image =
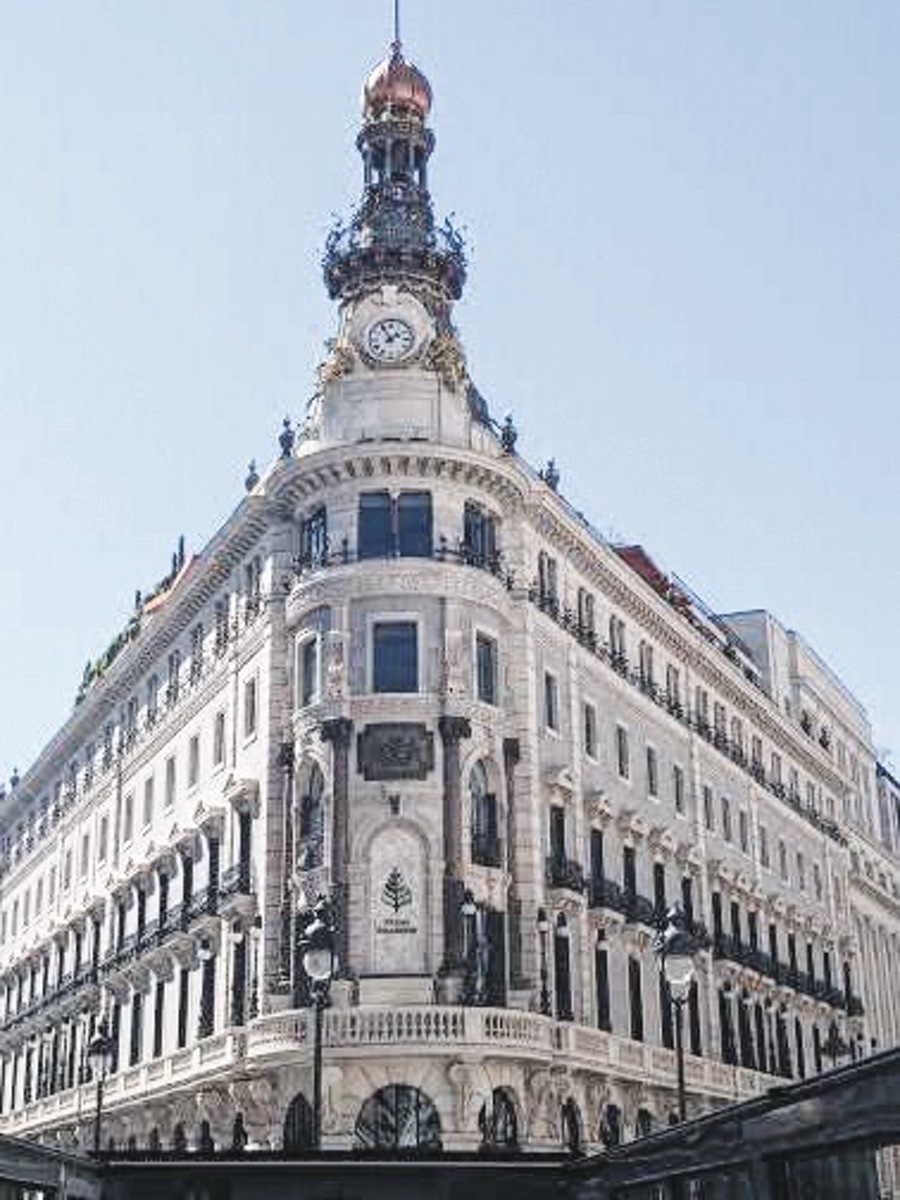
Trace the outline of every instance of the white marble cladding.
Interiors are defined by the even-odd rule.
[[[0,884],[0,1096],[0,1129],[74,1132],[84,1089],[83,1049],[100,1015],[117,1020],[120,1060],[109,1086],[109,1135],[124,1141],[209,1125],[223,1144],[239,1111],[253,1142],[278,1146],[289,1101],[309,1088],[307,1010],[296,1011],[298,958],[282,931],[299,906],[331,887],[336,854],[339,742],[322,740],[323,722],[348,722],[346,920],[349,977],[335,983],[335,1008],[326,1014],[326,1139],[349,1146],[366,1096],[391,1082],[421,1089],[438,1108],[445,1146],[473,1146],[485,1096],[503,1087],[519,1107],[521,1140],[536,1147],[560,1140],[559,1106],[576,1102],[586,1144],[599,1144],[604,1111],[616,1107],[630,1136],[641,1108],[663,1123],[676,1102],[652,949],[653,905],[686,897],[716,943],[700,955],[695,1023],[685,1038],[703,1052],[688,1059],[689,1100],[694,1109],[755,1093],[774,1069],[815,1071],[832,1027],[853,1047],[896,1036],[896,1014],[884,992],[894,983],[869,969],[877,942],[861,941],[858,896],[877,909],[886,937],[897,937],[897,915],[862,869],[852,869],[846,834],[849,770],[790,712],[589,529],[545,483],[483,433],[482,448],[382,443],[311,449],[277,463],[229,523],[244,540],[196,560],[190,602],[176,596],[154,617],[152,657],[138,639],[25,781],[51,781],[133,693],[146,697],[146,678],[181,647],[184,676],[177,699],[149,723],[143,699],[135,736],[91,782],[47,812],[47,836],[28,845],[27,801],[11,801],[13,856]],[[478,906],[479,938],[496,917],[506,931],[501,976],[489,979],[506,1006],[436,1005],[461,995],[449,958],[445,877],[450,869]],[[359,494],[374,490],[428,492],[432,499],[432,556],[359,559]],[[373,625],[401,618],[417,628],[416,688],[399,694],[373,691]],[[210,838],[218,844],[222,902],[150,945],[140,939],[138,911],[159,922],[166,876],[171,906],[180,903],[187,851],[195,894],[210,884]],[[357,742],[369,727],[398,726],[428,760],[420,772],[367,779]],[[460,551],[467,502],[495,520],[499,561],[471,563]],[[227,640],[190,678],[191,628],[215,638],[215,603],[232,594]],[[441,734],[447,718],[465,718],[458,747],[458,843],[448,842],[445,798],[456,760]],[[326,506],[329,563],[302,563],[301,523]],[[479,697],[478,635],[495,645],[493,695]],[[475,780],[481,771],[494,812],[478,843]],[[314,768],[321,780],[321,829],[307,819]],[[315,644],[311,694],[301,688],[302,647]],[[258,558],[259,602],[246,607],[247,565]],[[773,1062],[776,1021],[787,1031],[789,1063]],[[100,916],[99,968],[92,975],[93,915]],[[870,850],[889,879],[897,869],[883,848]],[[543,945],[535,922],[545,909],[553,936]],[[234,876],[245,837],[251,848],[244,878]],[[844,996],[845,969],[865,1015]]]

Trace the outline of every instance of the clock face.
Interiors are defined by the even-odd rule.
[[[367,335],[367,347],[370,354],[376,359],[383,362],[399,361],[409,355],[415,345],[415,335],[413,327],[404,320],[396,317],[387,317],[377,321],[370,326]]]

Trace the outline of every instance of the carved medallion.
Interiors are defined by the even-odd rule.
[[[367,725],[358,738],[357,750],[359,771],[367,781],[383,780],[388,781],[410,779],[425,780],[434,767],[434,735],[421,723],[393,722]]]

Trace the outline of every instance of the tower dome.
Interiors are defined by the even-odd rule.
[[[386,109],[413,111],[423,121],[430,111],[432,100],[431,87],[426,77],[415,65],[406,62],[403,56],[400,41],[392,43],[390,54],[373,69],[364,85],[362,95],[362,110],[366,118],[376,118]]]

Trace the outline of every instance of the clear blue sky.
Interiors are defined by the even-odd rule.
[[[454,212],[471,240],[470,286],[457,314],[474,378],[498,415],[512,409],[530,460],[558,459],[564,493],[602,528],[641,542],[720,610],[765,606],[807,638],[870,708],[878,744],[900,750],[898,493],[900,250],[898,242],[900,4],[893,0],[569,0],[405,0],[404,42],[435,87],[433,188],[439,213]],[[360,83],[389,41],[390,0],[5,0],[0,17],[0,421],[3,551],[0,560],[0,777],[26,767],[70,709],[85,660],[98,654],[129,615],[134,591],[162,576],[179,532],[198,550],[239,500],[248,459],[269,460],[283,413],[301,417],[334,315],[320,280],[319,257],[332,213],[348,211],[361,187],[355,140]]]

